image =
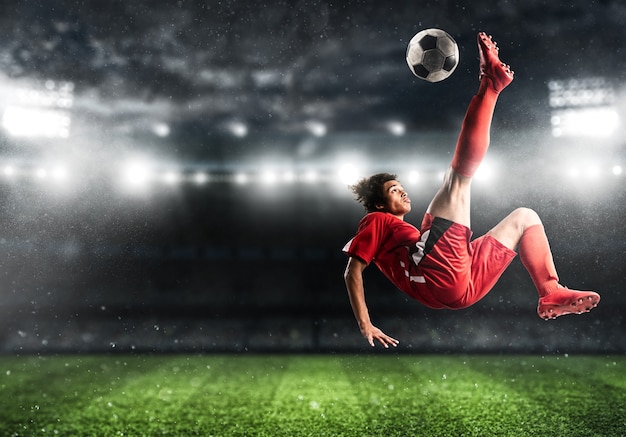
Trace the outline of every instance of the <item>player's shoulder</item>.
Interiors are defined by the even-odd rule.
[[[362,219],[361,222],[377,222],[384,221],[382,222],[392,221],[395,217],[390,214],[386,213],[387,212],[373,211],[375,212],[370,212],[365,215]]]
[[[385,212],[376,211],[367,213],[361,220],[360,224],[361,226],[370,225],[385,226],[398,225],[402,225],[406,222],[389,213]]]

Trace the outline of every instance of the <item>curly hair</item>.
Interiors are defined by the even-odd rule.
[[[379,173],[362,179],[355,184],[349,187],[356,196],[356,200],[361,203],[367,212],[373,212],[377,210],[376,206],[384,203],[385,201],[383,187],[386,182],[397,179],[397,175],[388,173]]]

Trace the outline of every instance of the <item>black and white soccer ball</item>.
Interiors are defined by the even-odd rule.
[[[406,57],[407,63],[414,75],[421,79],[431,82],[438,82],[443,80],[450,76],[459,64],[459,51],[457,43],[448,33],[443,30],[434,28],[419,31],[410,41],[407,48]]]

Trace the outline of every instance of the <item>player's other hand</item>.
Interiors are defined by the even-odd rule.
[[[371,346],[374,347],[376,342],[379,342],[383,347],[388,348],[391,346],[395,347],[399,344],[398,340],[385,334],[382,330],[372,325],[364,326],[360,329],[363,335]]]

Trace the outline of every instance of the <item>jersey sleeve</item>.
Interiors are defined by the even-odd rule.
[[[369,264],[376,255],[384,240],[386,226],[383,214],[375,213],[369,213],[361,222],[359,228],[356,234],[343,248],[343,252],[350,256],[354,256]]]

